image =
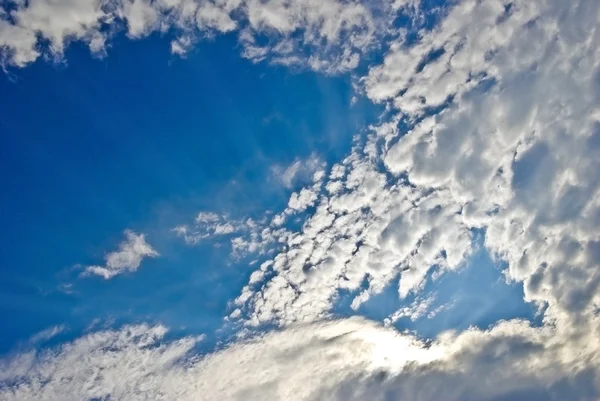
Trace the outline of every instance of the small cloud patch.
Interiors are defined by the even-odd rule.
[[[138,234],[130,230],[126,230],[125,235],[126,239],[120,244],[118,250],[113,252],[108,253],[105,257],[105,266],[95,265],[91,265],[86,267],[82,275],[97,275],[102,277],[107,280],[126,272],[133,272],[137,270],[144,258],[153,258],[160,255],[146,242],[144,234]]]

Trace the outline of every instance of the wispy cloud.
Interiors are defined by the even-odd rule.
[[[311,154],[311,156],[305,159],[296,159],[294,162],[287,166],[276,165],[272,167],[272,171],[274,178],[282,184],[286,188],[291,189],[296,185],[300,185],[319,180],[324,171],[325,163],[318,158],[316,154]]]
[[[56,326],[50,327],[35,334],[29,339],[29,345],[37,345],[41,343],[45,342],[65,331],[65,325],[58,325]]]
[[[108,280],[122,273],[136,271],[139,267],[144,258],[153,258],[160,255],[146,242],[144,234],[138,234],[127,229],[124,234],[126,238],[119,246],[118,250],[113,252],[108,253],[105,257],[105,265],[101,266],[97,265],[86,266],[83,275],[98,275]]]

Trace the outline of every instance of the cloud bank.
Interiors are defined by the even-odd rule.
[[[537,330],[520,321],[504,322],[487,331],[469,330],[459,334],[448,332],[435,341],[427,344],[412,337],[361,319],[350,319],[323,323],[295,326],[236,344],[214,353],[199,357],[193,349],[201,338],[190,337],[165,342],[166,329],[161,326],[127,326],[119,330],[93,333],[57,348],[23,354],[0,360],[0,400],[49,400],[249,400],[416,400],[420,401],[501,400],[590,400],[598,391],[598,370],[589,366],[598,366],[598,348],[593,336],[580,338],[575,343],[563,344],[550,329]],[[594,357],[584,362],[573,345]]]

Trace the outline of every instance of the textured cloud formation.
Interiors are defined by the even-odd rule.
[[[202,241],[215,240],[226,238],[230,241],[233,257],[242,258],[252,254],[265,255],[272,255],[280,248],[285,245],[294,233],[285,227],[284,223],[292,216],[296,216],[306,211],[307,208],[314,206],[318,199],[317,195],[323,184],[325,169],[325,164],[313,156],[305,161],[298,160],[286,169],[275,169],[275,173],[285,186],[297,180],[313,182],[310,187],[304,187],[292,194],[288,202],[288,207],[278,214],[267,213],[259,219],[247,218],[233,218],[228,215],[205,211],[198,213],[193,224],[185,224],[174,227],[172,231],[190,245],[197,244]]]
[[[299,232],[285,233],[286,251],[278,253],[258,275],[271,278],[251,281],[236,301],[235,317],[247,315],[249,324],[276,322],[280,324],[318,319],[329,314],[340,290],[362,291],[352,303],[355,308],[400,276],[399,298],[418,291],[434,266],[442,271],[458,268],[472,252],[472,230],[485,230],[485,245],[493,255],[508,262],[507,278],[524,283],[526,300],[546,306],[545,321],[569,325],[595,316],[600,305],[599,181],[600,33],[597,28],[600,6],[591,0],[566,3],[551,0],[538,2],[464,1],[450,8],[441,23],[409,45],[402,36],[392,43],[381,65],[372,67],[362,82],[366,93],[372,100],[388,103],[392,119],[373,128],[367,140],[357,142],[350,156],[332,168],[322,186],[308,186],[290,197],[290,206],[300,198],[310,199],[315,209]]]
[[[221,215],[211,212],[200,212],[197,216],[194,223],[190,225],[181,225],[173,228],[173,232],[188,244],[193,245],[205,241],[226,238],[230,240],[233,256],[239,259],[253,253],[261,255],[273,252],[272,246],[278,242],[283,242],[283,239],[288,231],[274,224],[272,228],[267,225],[268,218],[262,218],[259,222],[251,218],[239,219],[234,219],[226,215]],[[285,215],[273,217],[273,221],[279,219],[284,222]]]
[[[361,319],[346,320],[292,327],[233,345],[221,351],[198,357],[193,350],[200,338],[189,337],[165,342],[166,329],[161,326],[128,326],[116,331],[95,332],[55,349],[20,354],[0,360],[0,400],[49,400],[224,400],[293,400],[297,401],[352,400],[462,401],[467,400],[590,400],[599,391],[598,353],[595,329],[588,337],[579,338],[570,343],[562,343],[551,329],[534,329],[519,321],[501,323],[488,331],[468,330],[460,334],[447,333],[431,343],[426,344],[412,337]],[[584,360],[578,356],[582,351],[591,357]]]
[[[443,54],[409,77],[409,87],[391,60],[410,58],[411,49],[393,49],[382,66],[372,69],[367,80],[367,90],[374,99],[389,99],[405,119],[419,119],[427,110],[452,99],[450,106],[440,113],[416,123],[410,133],[385,148],[383,158],[387,168],[394,174],[406,174],[413,185],[447,191],[448,199],[461,207],[461,223],[466,227],[486,228],[486,246],[509,263],[509,277],[524,282],[526,299],[549,305],[547,316],[576,319],[596,313],[600,300],[598,296],[600,252],[597,225],[600,214],[598,171],[598,130],[600,39],[597,23],[600,9],[596,1],[580,1],[567,4],[561,1],[515,2],[509,7],[499,2],[463,2],[452,10],[439,29],[424,37],[420,43],[424,56],[443,48]],[[386,90],[396,86],[398,93],[386,93],[378,83],[386,81]],[[465,19],[476,23],[464,25]]]
[[[390,386],[368,386],[363,399],[377,399],[377,391],[391,392],[390,399],[459,399],[463,400],[598,399],[598,324],[600,273],[600,183],[598,174],[600,157],[600,32],[598,28],[600,4],[592,0],[565,2],[557,0],[504,2],[465,0],[448,8],[439,25],[408,42],[403,34],[392,40],[381,65],[373,66],[361,81],[366,95],[375,102],[385,103],[392,118],[374,127],[367,139],[357,141],[349,157],[332,167],[322,181],[297,191],[290,197],[289,210],[304,204],[313,208],[299,232],[286,232],[279,238],[286,246],[254,272],[236,302],[232,316],[250,326],[272,323],[284,326],[326,318],[334,308],[340,289],[357,293],[351,307],[356,308],[399,277],[398,297],[420,292],[426,276],[435,268],[438,275],[461,266],[473,251],[472,231],[483,230],[487,251],[508,264],[507,278],[524,284],[525,300],[543,306],[543,326],[535,330],[513,320],[486,332],[462,333],[478,351],[465,344],[451,362],[416,368]],[[391,315],[388,321],[425,312],[427,305],[412,305]],[[500,327],[519,332],[508,339],[496,337]],[[354,389],[341,393],[344,399],[353,399]],[[486,378],[481,381],[466,380],[464,376]]]
[[[129,271],[136,271],[139,267],[143,259],[149,257],[153,258],[160,255],[146,242],[144,234],[137,234],[127,229],[125,232],[126,239],[119,246],[118,250],[107,254],[105,257],[105,266],[87,266],[83,274],[90,275],[98,275],[108,280],[119,274]]]
[[[3,65],[25,66],[43,55],[61,59],[70,41],[83,41],[94,54],[102,55],[106,52],[107,42],[115,34],[124,29],[130,38],[142,38],[154,32],[170,32],[174,37],[171,46],[172,53],[183,55],[203,36],[236,31],[245,57],[255,61],[266,59],[276,64],[302,66],[325,72],[337,72],[356,68],[361,55],[372,46],[375,38],[387,30],[391,21],[384,13],[375,18],[370,7],[389,8],[383,1],[368,6],[355,1],[321,0],[124,0],[41,0],[21,1],[11,0],[0,8],[0,54]]]

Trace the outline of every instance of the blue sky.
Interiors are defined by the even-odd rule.
[[[35,0],[0,3],[0,227],[0,400],[239,400],[515,400],[596,399],[600,394],[600,269],[600,179],[600,115],[598,5],[594,0],[528,2],[408,0],[385,1],[297,0]]]
[[[203,329],[219,327],[227,300],[233,298],[249,274],[248,267],[228,268],[227,254],[207,247],[191,250],[172,240],[168,229],[191,218],[200,209],[221,210],[250,215],[267,208],[279,208],[287,202],[288,190],[270,176],[273,165],[287,166],[314,153],[335,162],[350,149],[352,135],[376,120],[376,106],[363,102],[351,105],[353,93],[348,77],[329,77],[254,64],[232,53],[236,43],[226,38],[200,44],[185,60],[169,57],[166,39],[156,36],[137,42],[124,40],[116,42],[109,58],[95,60],[85,48],[71,47],[63,65],[41,62],[2,78],[3,107],[2,170],[12,173],[2,175],[3,209],[12,211],[2,216],[3,234],[3,293],[4,319],[23,321],[22,325],[4,327],[3,350],[49,326],[68,322],[78,328],[85,327],[94,319],[154,319]],[[78,272],[72,270],[75,264],[91,264],[120,242],[124,227],[146,232],[166,260],[150,261],[142,279],[127,278],[112,289],[94,279],[76,283],[71,296],[58,287],[72,283]]]

